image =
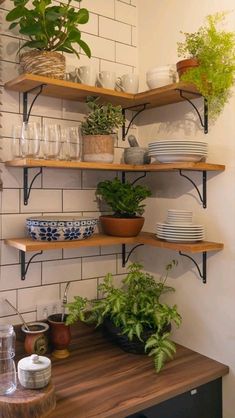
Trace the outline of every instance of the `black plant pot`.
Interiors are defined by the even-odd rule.
[[[127,352],[135,354],[145,354],[145,344],[148,338],[154,333],[153,329],[145,329],[142,335],[143,341],[140,341],[135,335],[132,341],[129,340],[127,335],[122,333],[121,327],[116,327],[110,319],[105,318],[102,329],[103,329],[103,335],[111,341]],[[166,324],[162,332],[171,332],[171,324]]]

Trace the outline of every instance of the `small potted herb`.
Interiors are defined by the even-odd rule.
[[[115,236],[136,236],[142,229],[144,222],[144,218],[143,216],[145,204],[141,203],[148,197],[151,196],[151,192],[147,186],[133,185],[130,182],[122,183],[117,177],[111,181],[109,180],[103,181],[98,183],[96,193],[97,196],[100,201],[105,201],[107,205],[111,207],[114,215],[104,215],[100,216],[100,220],[102,228],[105,234]]]
[[[178,55],[187,58],[177,63],[177,69],[181,80],[195,85],[200,93],[207,99],[210,117],[215,119],[219,115],[230,96],[230,90],[234,83],[235,71],[235,33],[223,30],[219,28],[219,24],[223,22],[225,17],[225,13],[215,13],[217,14],[207,16],[205,25],[201,26],[197,32],[193,33],[183,33],[186,41],[178,43]]]
[[[14,4],[14,8],[7,14],[6,19],[10,24],[9,29],[13,29],[18,26],[20,34],[29,39],[23,43],[20,49],[27,48],[32,50],[20,55],[20,61],[23,72],[37,74],[55,78],[64,78],[65,72],[65,56],[60,53],[62,52],[74,54],[79,58],[78,48],[82,49],[89,58],[92,55],[89,47],[81,38],[81,33],[78,27],[82,24],[86,24],[89,19],[89,14],[86,8],[76,9],[71,6],[72,0],[66,0],[64,3],[54,4],[53,0],[34,0],[31,2],[28,0],[11,0]],[[79,3],[82,0],[74,0]]]
[[[83,160],[87,162],[97,162],[112,163],[114,156],[114,135],[122,124],[124,119],[122,114],[122,110],[121,106],[113,106],[110,102],[104,105],[96,103],[99,99],[99,98],[88,97],[87,102],[90,112],[89,114],[82,123],[81,127],[83,138]]]
[[[104,334],[124,350],[132,353],[141,354],[146,353],[154,358],[155,369],[158,373],[161,370],[168,358],[172,358],[176,350],[175,344],[170,340],[171,326],[173,321],[178,327],[181,323],[181,317],[177,310],[177,305],[171,306],[160,301],[161,295],[175,290],[171,287],[166,286],[166,281],[169,271],[178,263],[174,260],[166,266],[166,272],[157,283],[151,275],[144,272],[139,264],[133,264],[129,266],[129,272],[122,282],[122,288],[115,288],[113,282],[112,274],[107,274],[103,283],[99,286],[99,290],[103,293],[104,299],[92,301],[91,308],[86,317],[86,321],[94,323],[98,326],[102,324]],[[69,324],[76,322],[80,314],[81,301],[76,299],[68,305],[69,311],[67,322]]]

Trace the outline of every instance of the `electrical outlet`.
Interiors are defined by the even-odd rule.
[[[37,305],[37,320],[45,320],[49,317],[48,316],[58,313],[61,313],[61,302],[60,300],[56,300],[58,301],[50,302],[43,304]]]

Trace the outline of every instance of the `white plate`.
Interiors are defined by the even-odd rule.
[[[158,147],[154,148],[149,148],[148,151],[149,152],[153,153],[154,152],[167,151],[165,152],[174,151],[194,151],[200,152],[199,151],[204,153],[208,153],[208,150],[206,148],[196,147]]]
[[[180,214],[191,215],[194,213],[190,210],[186,210],[174,209],[168,209],[167,213],[168,212],[170,214]]]
[[[197,238],[202,237],[200,238],[205,238],[205,233],[191,234],[169,233],[164,233],[157,230],[156,232],[159,236],[164,237],[168,237],[185,238]]]
[[[149,151],[147,152],[151,155],[168,154],[166,155],[173,154],[193,154],[208,155],[207,151],[199,150],[194,150],[184,149],[180,150],[176,149],[172,149],[166,150],[168,149],[162,150],[164,149],[160,150]]]
[[[164,155],[156,157],[159,162],[163,163],[167,163],[184,162],[198,162],[202,160],[203,158],[203,156],[199,156],[193,155],[195,156],[177,155]]]
[[[186,226],[183,224],[179,224],[176,226],[172,226],[173,227],[172,228],[176,228],[178,229],[182,227],[182,228],[193,229],[203,229],[204,227],[204,225],[196,224],[191,224]],[[156,225],[158,226],[156,227],[165,228],[167,229],[171,228],[171,225],[167,224],[169,223],[158,222]]]
[[[165,241],[172,242],[194,242],[203,241],[203,239],[199,238],[201,239],[185,239],[169,238],[162,238],[157,236],[157,238],[164,239]]]
[[[160,140],[148,144],[148,146],[154,146],[160,144],[164,145],[165,144],[171,144],[175,145],[176,144],[190,144],[203,145],[208,146],[208,143],[203,141],[196,141],[178,140],[164,140],[160,141]]]

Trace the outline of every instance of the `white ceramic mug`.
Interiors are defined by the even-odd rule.
[[[96,70],[94,67],[90,66],[82,66],[77,68],[76,69],[76,74],[78,81],[79,82],[83,84],[92,85],[90,86],[95,86],[97,77]]]
[[[98,76],[98,82],[101,87],[109,89],[115,89],[116,79],[116,74],[115,72],[107,71],[101,71]]]
[[[122,91],[129,93],[135,94],[138,93],[139,83],[139,78],[137,74],[125,74],[117,79],[116,83],[116,87]]]

